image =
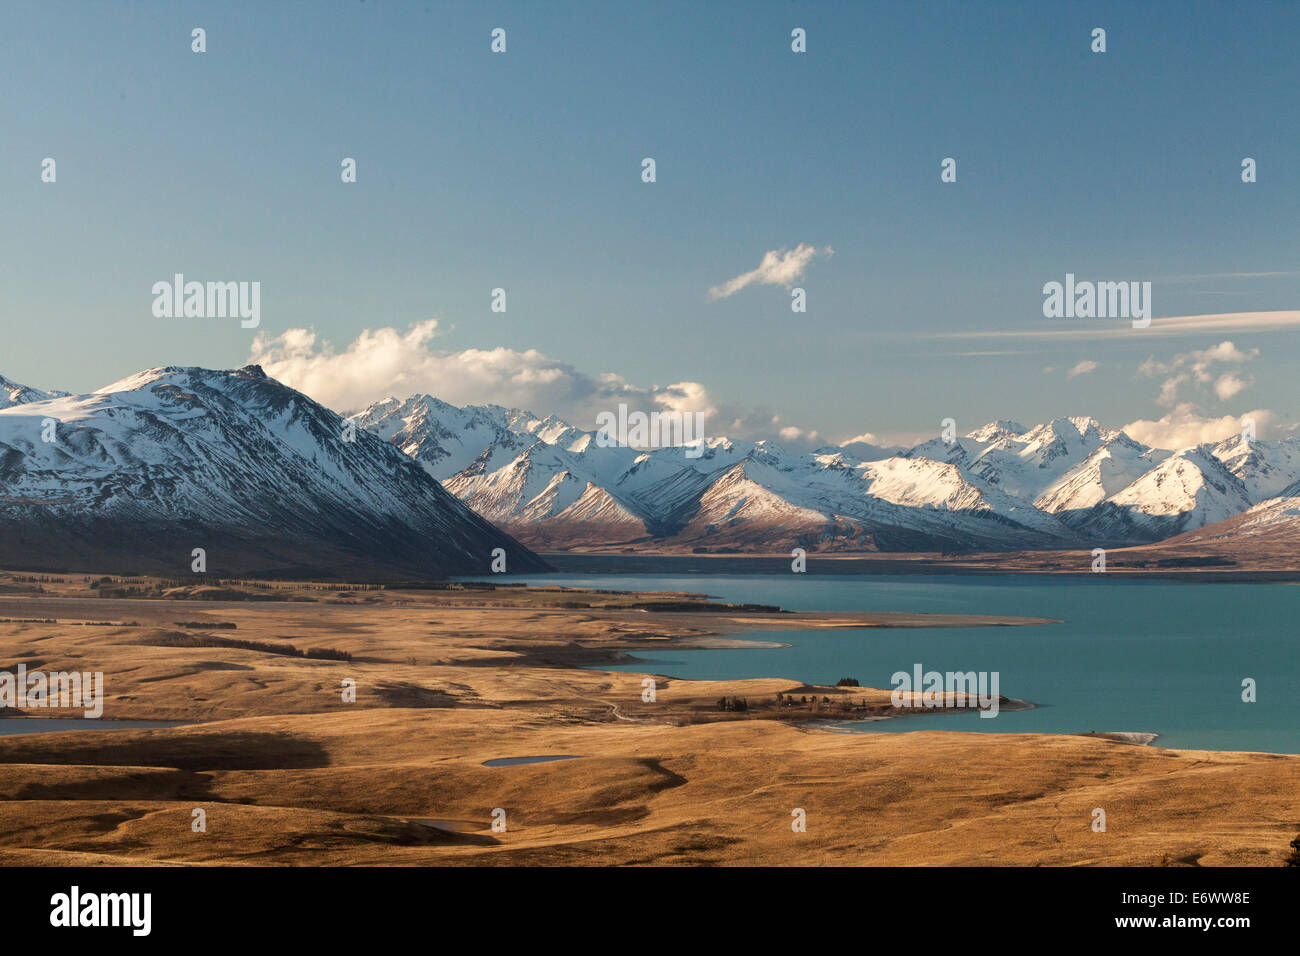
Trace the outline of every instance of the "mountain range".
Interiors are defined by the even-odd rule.
[[[601,446],[596,434],[555,418],[492,405],[458,407],[426,395],[377,402],[352,418],[358,425],[402,450],[474,510],[538,550],[655,549],[682,552],[789,552],[794,546],[820,552],[901,551],[957,552],[1124,546],[1154,542],[1225,521],[1269,500],[1300,494],[1300,439],[1258,440],[1240,436],[1174,451],[1151,448],[1088,417],[1066,417],[1029,427],[1010,421],[995,421],[961,437],[932,439],[905,450],[854,444],[793,453],[772,442],[707,438],[697,458],[681,447],[646,449]]]
[[[384,400],[347,419],[251,367],[230,371],[170,367],[147,370],[82,396],[41,390],[0,378],[0,567],[114,569],[189,573],[193,548],[205,549],[209,573],[420,577],[487,572],[496,548],[505,551],[510,572],[545,568],[534,551],[592,550],[724,553],[981,552],[1120,547],[1166,540],[1222,543],[1265,535],[1271,548],[1300,534],[1300,440],[1231,439],[1172,451],[1151,448],[1089,417],[1067,417],[1032,426],[997,420],[964,435],[896,449],[855,443],[796,453],[773,442],[707,438],[695,447],[641,449],[612,445],[558,418],[494,405],[456,406],[426,395]]]
[[[275,574],[298,576],[426,577],[489,572],[495,548],[504,550],[508,570],[538,570],[546,565],[526,548],[463,505],[420,466],[389,443],[344,421],[339,415],[250,366],[232,371],[169,367],[147,370],[84,395],[44,392],[0,378],[0,567],[63,570],[131,570],[188,576],[194,569],[194,549],[202,549],[207,573],[216,575]]]

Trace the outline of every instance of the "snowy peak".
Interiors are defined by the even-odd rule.
[[[1252,502],[1259,502],[1284,494],[1287,487],[1300,478],[1300,439],[1272,440],[1251,439],[1238,435],[1209,447],[1211,454],[1222,462],[1243,484]]]
[[[469,510],[394,446],[360,429],[351,435],[339,415],[249,366],[232,372],[170,366],[147,370],[85,395],[56,397],[0,410],[0,527],[0,558],[29,563],[34,553],[56,566],[84,566],[98,556],[120,566],[187,572],[193,547],[205,548],[212,574],[301,569],[334,575],[467,573],[487,567],[492,547],[505,547],[522,568],[540,566],[535,557]],[[55,422],[51,441],[42,432],[44,420]]]
[[[1111,496],[1123,490],[1166,458],[1171,453],[1147,448],[1120,432],[1115,438],[1098,448],[1079,464],[1065,472],[1039,493],[1034,502],[1035,506],[1044,511],[1069,517],[1098,505]]]
[[[984,444],[989,444],[1005,438],[1012,438],[1024,434],[1027,430],[1022,424],[1009,420],[999,420],[987,424],[969,433],[967,437]]]
[[[602,522],[609,522],[607,545],[627,541],[629,532],[680,547],[786,548],[794,538],[824,548],[874,548],[880,544],[925,548],[1008,547],[1064,541],[1068,532],[1057,520],[968,473],[963,467],[988,446],[969,438],[895,455],[874,455],[881,449],[859,443],[794,454],[776,442],[708,438],[698,448],[669,447],[650,450],[601,446],[593,432],[583,432],[558,419],[513,412],[494,413],[494,428],[476,432],[470,423],[471,409],[449,409],[426,405],[434,414],[413,416],[403,404],[389,401],[370,408],[356,420],[422,461],[434,456],[447,488],[480,513],[528,541],[554,547],[567,532],[589,544]],[[459,454],[450,456],[447,434],[458,435]],[[867,459],[854,453],[859,447],[872,453]],[[933,460],[942,453],[952,461]]]
[[[0,409],[41,401],[51,398],[67,395],[63,392],[46,392],[14,382],[0,374]]]
[[[603,447],[592,433],[556,418],[495,406],[458,408],[426,398],[417,414],[396,400],[376,404],[356,420],[418,460],[470,506],[529,542],[564,548],[569,533],[584,546],[626,544],[632,531],[665,547],[784,550],[796,541],[822,549],[1005,549],[1151,541],[1214,521],[1300,479],[1300,456],[1291,445],[1252,443],[1253,451],[1225,447],[1179,454],[1149,448],[1087,416],[1060,417],[1029,428],[1009,419],[991,422],[962,437],[932,439],[907,450],[890,450],[858,442],[798,454],[768,440],[704,439],[700,455],[681,447],[646,449]]]
[[[1017,450],[1022,459],[1033,459],[1036,463],[1043,465],[1063,456],[1076,455],[1086,447],[1088,454],[1102,443],[1100,431],[1087,419],[1082,419],[1089,435],[1070,418],[1058,418],[1032,429],[1014,441],[1019,446]]]
[[[1266,566],[1270,560],[1276,560],[1281,567],[1291,565],[1300,543],[1300,495],[1289,493],[1266,500],[1233,517],[1169,539],[1160,546],[1192,546],[1202,552],[1209,550],[1237,554],[1248,553],[1252,560]],[[1300,491],[1299,484],[1291,492]]]
[[[865,464],[859,468],[866,491],[880,500],[908,507],[940,508],[946,510],[976,510],[990,507],[982,490],[964,478],[960,469],[949,463],[920,458],[914,459],[896,457]]]
[[[510,422],[522,414],[495,406],[469,406],[462,409],[421,393],[402,401],[390,398],[371,406],[351,419],[360,427],[389,442],[420,462],[433,477],[444,480],[471,466],[489,449],[494,449],[499,459],[504,453],[512,457],[528,445],[528,439],[510,430]]]
[[[1129,507],[1145,515],[1181,515],[1196,512],[1201,524],[1222,520],[1247,508],[1250,504],[1242,483],[1224,464],[1202,447],[1178,451],[1109,499],[1113,503]]]
[[[382,400],[347,420],[270,378],[257,365],[228,371],[168,366],[145,370],[81,397],[42,392],[0,378],[0,526],[43,544],[61,565],[90,560],[109,541],[139,541],[138,564],[170,567],[202,537],[245,568],[361,564],[436,573],[482,569],[492,545],[506,548],[514,567],[538,567],[537,558],[488,523],[495,521],[526,542],[547,548],[654,546],[693,550],[1010,550],[1151,542],[1231,519],[1259,502],[1300,493],[1300,442],[1235,439],[1172,453],[1151,449],[1087,416],[1057,418],[1030,428],[1002,419],[950,440],[936,438],[897,453],[859,442],[798,454],[776,442],[707,438],[694,447],[634,448],[608,445],[560,418],[496,405],[456,406],[425,394]],[[42,441],[38,427],[52,418],[58,440]]]
[[[1076,527],[1100,539],[1118,543],[1135,543],[1159,540],[1230,518],[1249,508],[1252,503],[1243,482],[1205,447],[1184,449],[1171,455],[1095,508]]]

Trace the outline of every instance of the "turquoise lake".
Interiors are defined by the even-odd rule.
[[[793,610],[971,613],[1056,618],[1064,623],[1022,627],[766,631],[737,636],[787,643],[790,647],[638,653],[643,662],[602,668],[688,679],[783,677],[823,685],[853,676],[864,686],[891,688],[891,674],[921,664],[925,670],[999,672],[1001,695],[1034,702],[1035,710],[1001,712],[994,718],[948,713],[844,724],[844,728],[877,733],[937,729],[983,732],[1154,732],[1163,747],[1300,753],[1300,660],[1294,625],[1300,609],[1300,586],[1280,583],[1208,583],[1030,575],[972,576],[808,574],[797,575],[560,574],[520,576],[529,583],[628,590],[678,590],[706,593],[724,601],[775,604]],[[1256,681],[1256,703],[1241,701],[1244,678]]]
[[[71,731],[93,731],[131,729],[164,728],[181,725],[176,721],[118,720],[106,720],[81,718],[7,717],[0,719],[0,736]]]

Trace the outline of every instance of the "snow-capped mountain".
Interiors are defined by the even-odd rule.
[[[1067,521],[1087,511],[1126,488],[1168,457],[1170,452],[1146,447],[1120,432],[1096,448],[1082,461],[1067,470],[1038,493],[1033,504],[1040,509],[1060,516]]]
[[[1232,517],[1248,508],[1252,503],[1242,480],[1235,475],[1205,445],[1179,451],[1089,511],[1077,522],[1076,527],[1095,540],[1130,542],[1155,541]]]
[[[147,370],[85,395],[29,397],[0,409],[0,566],[165,571],[188,576],[195,547],[205,549],[207,572],[220,575],[283,572],[338,576],[397,575],[425,577],[488,571],[494,547],[505,549],[510,571],[544,567],[536,556],[469,509],[394,446],[250,366],[232,372],[170,367]]]
[[[1227,466],[1228,470],[1241,480],[1251,501],[1258,502],[1284,494],[1286,488],[1300,477],[1300,439],[1272,440],[1246,439],[1240,435],[1213,446],[1210,452]]]
[[[1233,532],[1239,537],[1278,538],[1283,537],[1294,546],[1300,539],[1300,484],[1289,489],[1290,493],[1261,502],[1235,518],[1231,519]],[[1202,530],[1202,536],[1211,539],[1222,536],[1225,527],[1229,522],[1225,521]]]
[[[936,438],[903,451],[856,443],[795,454],[772,442],[707,438],[701,456],[689,458],[683,448],[602,447],[595,433],[525,411],[492,406],[457,408],[424,395],[401,402],[390,398],[355,416],[356,422],[408,452],[472,508],[530,544],[548,549],[650,547],[696,551],[786,551],[797,546],[819,551],[998,550],[1149,543],[1238,513],[1290,481],[1300,480],[1300,442],[1231,441],[1173,453],[1141,445],[1123,432],[1086,417],[1059,418],[1030,428],[1013,421],[995,421],[958,438]]]
[[[1230,518],[1175,537],[1161,543],[1159,547],[1181,548],[1192,547],[1202,551],[1218,552],[1230,555],[1248,554],[1252,560],[1265,565],[1278,558],[1281,565],[1293,564],[1300,549],[1300,481],[1285,489],[1281,495],[1267,499]]]
[[[192,548],[204,547],[213,573],[302,572],[437,574],[486,571],[494,547],[506,549],[510,571],[538,568],[539,559],[492,524],[537,548],[659,548],[682,551],[991,551],[1150,543],[1231,519],[1262,503],[1300,494],[1300,440],[1259,441],[1240,438],[1171,452],[1152,449],[1087,417],[1060,418],[1034,426],[998,420],[959,437],[933,439],[906,450],[855,442],[797,454],[771,442],[708,438],[696,449],[611,447],[561,419],[493,405],[457,407],[425,395],[378,402],[348,421],[251,367],[226,373],[182,367],[149,370],[84,396],[46,392],[0,380],[0,564],[52,567],[122,568],[124,556],[141,570],[187,571]]]
[[[475,510],[535,546],[623,546],[656,541],[676,548],[787,549],[795,545],[822,550],[919,550],[1045,546],[1064,544],[1070,532],[1056,520],[994,488],[976,485],[948,462],[888,458],[869,465],[848,451],[877,447],[858,444],[806,454],[792,454],[774,443],[709,439],[698,458],[674,447],[645,451],[624,447],[602,447],[594,435],[557,420],[493,406],[455,409],[423,396],[405,402],[383,401],[355,417],[357,421],[411,453]],[[459,472],[454,471],[485,442],[490,442]]]
[[[1027,429],[1013,422],[1002,421],[991,423],[963,437],[948,442],[937,437],[904,453],[910,458],[925,458],[950,462],[988,485],[998,487],[1007,494],[1033,501],[1087,460],[1091,455],[1121,438],[1122,432],[1104,428],[1091,418],[1061,418]]]
[[[66,395],[67,393],[57,391],[49,392],[43,391],[11,381],[0,374],[0,409]]]
[[[895,457],[865,463],[829,460],[823,455],[792,455],[769,445],[754,451],[710,481],[698,498],[698,507],[674,538],[678,544],[776,550],[799,546],[812,550],[948,550],[1008,548],[1013,540],[1021,547],[1058,547],[1066,541],[1067,530],[1052,518],[993,489],[979,487],[949,463]]]
[[[434,398],[418,395],[401,402],[391,399],[372,406],[355,419],[359,426],[372,432],[421,462],[430,473],[439,478],[449,478],[467,468],[487,449],[494,449],[497,455],[507,452],[517,453],[527,446],[528,433],[511,427],[521,425],[520,414],[494,406],[460,409]]]

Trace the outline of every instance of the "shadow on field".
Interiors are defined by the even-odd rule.
[[[187,771],[300,769],[321,768],[330,765],[326,751],[316,742],[282,733],[238,732],[177,733],[173,730],[112,730],[20,735],[0,739],[0,764],[73,764],[98,766],[161,767]]]

